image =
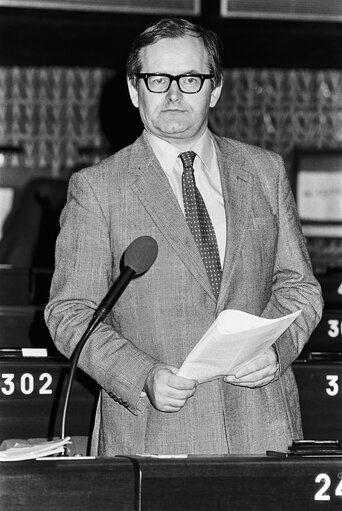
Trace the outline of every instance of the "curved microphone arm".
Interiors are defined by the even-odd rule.
[[[124,255],[124,269],[96,310],[86,330],[77,345],[71,357],[71,364],[64,402],[62,418],[61,434],[61,438],[65,439],[65,426],[68,407],[72,385],[78,362],[81,352],[87,340],[97,327],[105,318],[117,301],[129,283],[134,277],[146,272],[152,265],[157,257],[158,249],[157,242],[151,237],[145,235],[134,240],[127,249]]]
[[[65,427],[67,411],[69,403],[71,389],[79,358],[82,350],[87,340],[96,328],[105,318],[115,303],[119,298],[130,281],[136,274],[135,271],[128,267],[126,267],[116,282],[112,289],[115,288],[116,293],[108,293],[95,312],[86,330],[77,345],[71,357],[71,366],[69,374],[63,410],[61,432],[61,438],[65,439]]]

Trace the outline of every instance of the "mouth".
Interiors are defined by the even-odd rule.
[[[162,110],[162,113],[185,113],[185,110],[177,109],[171,109],[170,108]]]

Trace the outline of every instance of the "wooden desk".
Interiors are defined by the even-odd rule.
[[[342,510],[342,458],[281,458],[252,456],[251,457],[191,457],[181,460],[139,459],[142,476],[141,497],[141,511],[255,511],[259,510],[282,511],[315,511]],[[92,460],[57,460],[41,461],[5,462],[0,467],[0,508],[4,511],[32,510],[39,511],[83,511],[92,510],[130,511],[138,509],[136,495],[137,474],[133,460],[118,458],[100,458]]]

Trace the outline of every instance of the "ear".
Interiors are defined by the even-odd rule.
[[[134,106],[138,108],[139,107],[139,103],[138,92],[137,90],[129,78],[127,78],[127,83],[130,97],[132,102]]]
[[[220,82],[222,83],[211,92],[210,103],[210,107],[213,108],[216,104],[220,96],[222,90],[223,82],[223,81]]]

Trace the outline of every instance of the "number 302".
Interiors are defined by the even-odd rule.
[[[34,376],[30,373],[25,373],[20,376],[19,382],[20,392],[25,395],[29,395],[33,393],[35,389],[35,381]],[[0,388],[2,394],[9,396],[13,394],[16,390],[16,385],[14,381],[16,375],[13,373],[5,373],[1,374],[4,386]],[[50,373],[41,373],[38,378],[40,382],[38,393],[42,395],[48,394],[52,394],[52,390],[50,386],[52,382],[52,377]]]
[[[320,473],[315,477],[315,482],[321,484],[321,486],[315,495],[314,500],[317,501],[330,501],[331,497],[329,493],[327,493],[331,486],[331,479],[329,475],[325,473]],[[337,477],[341,479],[337,486],[335,490],[334,495],[338,497],[342,497],[342,474],[340,473]]]

